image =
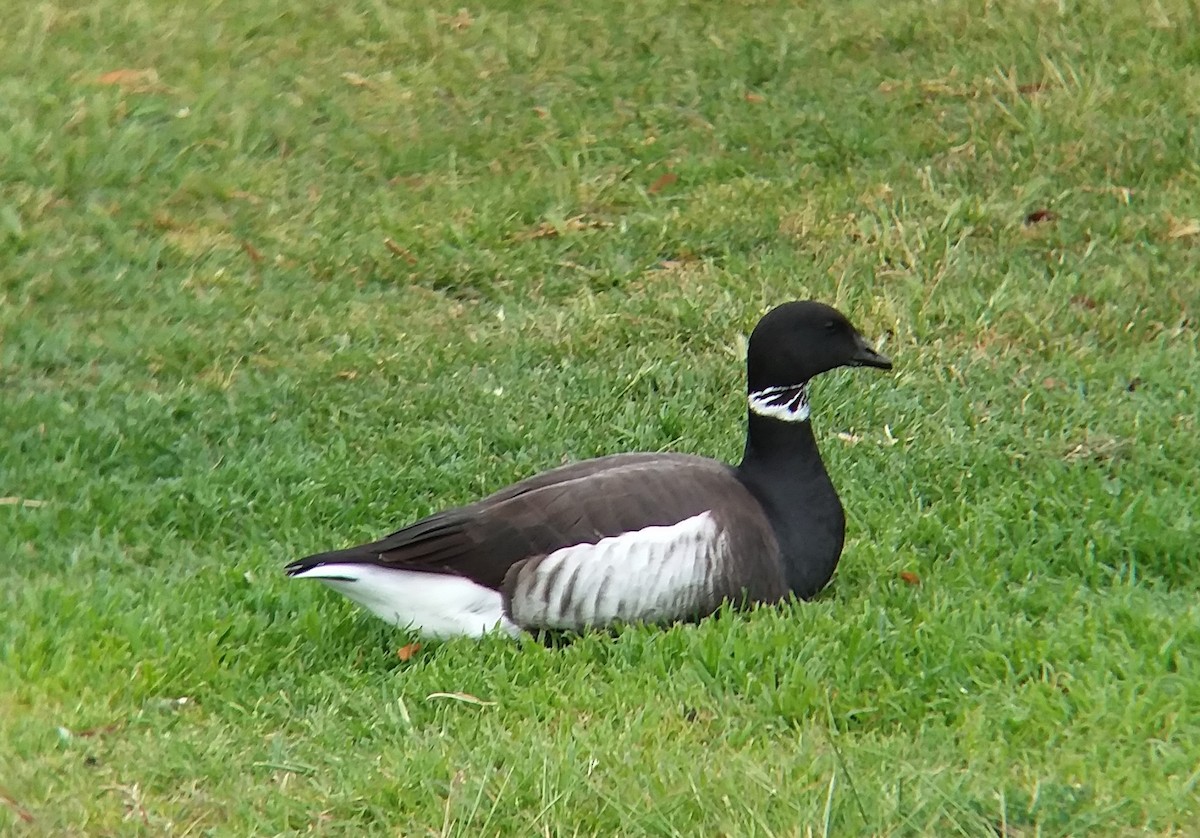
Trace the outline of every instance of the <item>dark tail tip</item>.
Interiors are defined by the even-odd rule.
[[[284,567],[285,574],[289,577],[293,577],[312,569],[322,564],[322,561],[313,557],[308,557],[293,561]]]

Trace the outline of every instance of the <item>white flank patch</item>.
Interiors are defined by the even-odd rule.
[[[514,620],[525,628],[575,629],[621,622],[658,622],[688,616],[697,606],[711,598],[713,571],[726,551],[725,541],[711,512],[704,512],[669,526],[654,526],[603,539],[594,544],[581,544],[559,549],[520,574],[509,606]]]
[[[316,567],[294,576],[321,581],[384,620],[402,628],[411,628],[431,637],[444,638],[463,635],[477,637],[498,629],[515,637],[520,630],[504,615],[500,593],[459,576],[355,564],[329,564]]]
[[[755,414],[774,418],[788,422],[800,422],[809,420],[810,412],[807,390],[807,382],[797,385],[771,387],[749,393],[748,400],[750,410]]]

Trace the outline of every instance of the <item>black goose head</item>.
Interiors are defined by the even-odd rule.
[[[843,366],[867,366],[886,370],[892,367],[890,359],[876,351],[843,314],[830,306],[816,301],[796,301],[783,304],[768,312],[759,322],[751,334],[747,355],[747,385],[750,393],[798,387],[821,373]]]

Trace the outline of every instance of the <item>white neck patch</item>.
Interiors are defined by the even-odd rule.
[[[757,415],[770,417],[787,422],[801,422],[809,420],[810,410],[806,382],[796,385],[770,387],[748,393],[749,410]]]

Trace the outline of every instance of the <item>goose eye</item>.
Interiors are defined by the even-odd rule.
[[[828,332],[833,332],[837,330],[837,324],[835,320],[830,320],[825,323],[825,327]]]

